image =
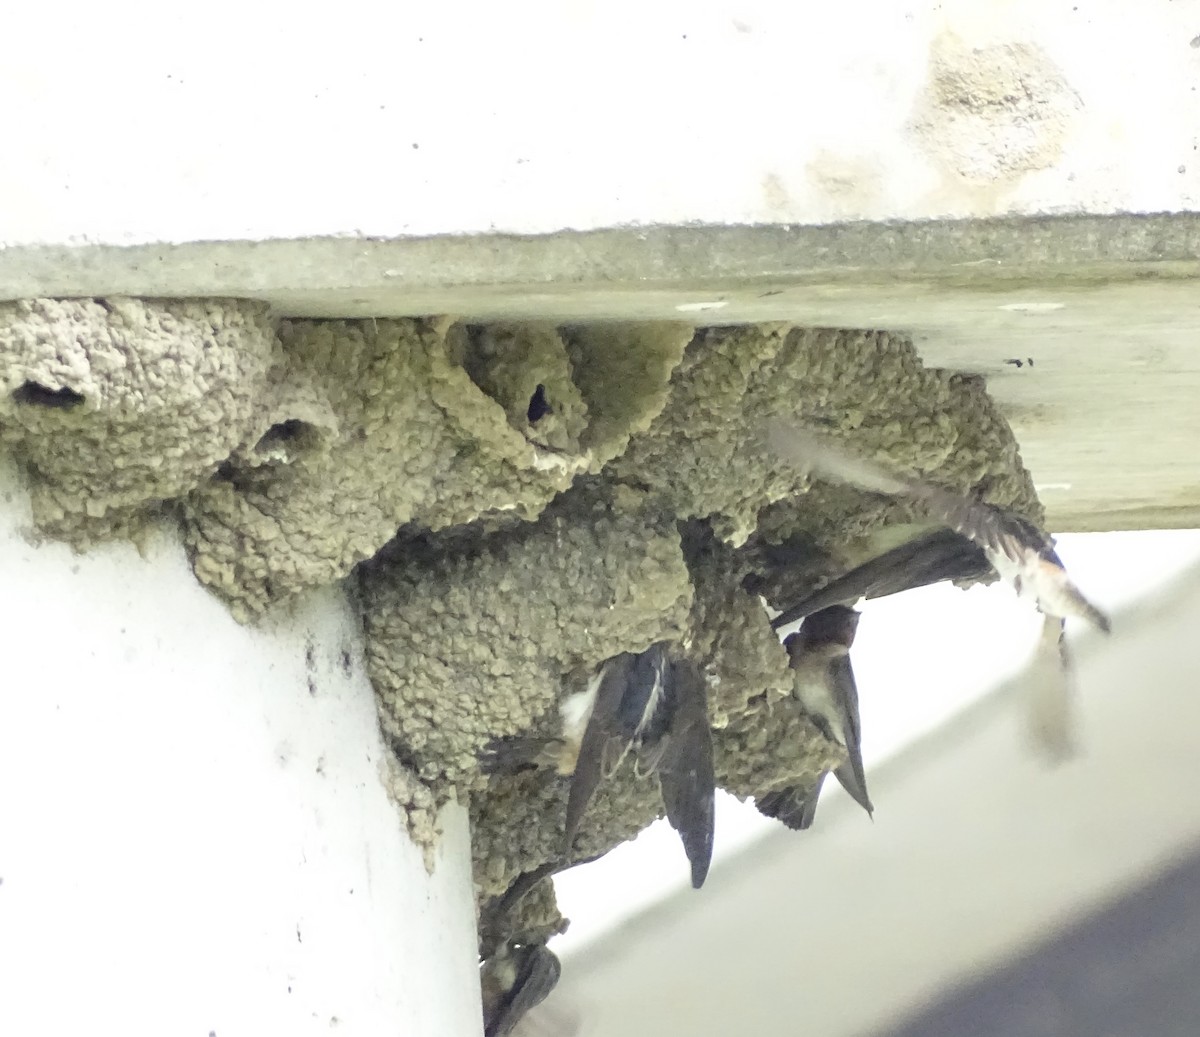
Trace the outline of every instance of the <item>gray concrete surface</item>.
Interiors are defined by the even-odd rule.
[[[1184,861],[1135,892],[1113,902],[1065,932],[1055,935],[1026,955],[955,990],[899,1027],[877,1037],[953,1037],[966,1033],[981,1037],[1120,1037],[1129,1033],[1149,1037],[1193,1037],[1200,1014],[1200,989],[1195,980],[1200,971],[1200,850],[1199,846]]]
[[[82,243],[13,245],[0,251],[0,298],[46,295],[233,295],[267,299],[290,316],[384,316],[447,311],[475,317],[628,318],[678,319],[678,306],[725,300],[719,316],[724,323],[798,315],[795,300],[766,293],[824,286],[931,284],[947,288],[1022,288],[1193,277],[1200,273],[1200,213],[1024,216],[986,219],[860,222],[813,225],[666,225],[521,235],[493,233],[375,238],[360,235],[119,245]]]

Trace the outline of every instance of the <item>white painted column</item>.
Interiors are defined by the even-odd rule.
[[[241,628],[192,577],[180,546],[165,536],[142,553],[122,542],[78,556],[62,544],[35,544],[29,536],[27,501],[9,465],[0,461],[0,638],[4,662],[0,690],[0,1033],[14,1037],[119,1033],[126,1037],[351,1034],[478,1035],[480,1017],[467,819],[461,808],[448,809],[432,875],[384,790],[384,754],[356,625],[340,594],[331,591],[312,598],[270,629]]]

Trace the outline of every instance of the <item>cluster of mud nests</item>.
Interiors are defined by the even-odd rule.
[[[38,527],[78,545],[138,533],[167,514],[180,521],[196,575],[245,623],[310,588],[346,578],[361,608],[382,726],[404,767],[416,837],[428,837],[435,806],[453,796],[470,804],[478,896],[486,908],[525,873],[547,872],[602,852],[637,833],[663,811],[655,779],[625,765],[602,785],[568,854],[562,845],[567,782],[549,768],[485,775],[480,754],[497,737],[557,733],[559,702],[584,687],[601,661],[666,640],[683,646],[706,679],[718,785],[743,798],[814,781],[840,754],[791,700],[788,661],[762,602],[780,608],[917,529],[902,503],[802,478],[762,449],[761,423],[777,414],[851,444],[858,454],[1040,519],[1040,510],[1011,433],[978,379],[923,367],[909,340],[891,333],[768,325],[700,329],[674,324],[472,325],[445,318],[350,321],[280,321],[253,302],[109,300],[30,301],[0,305],[0,439],[29,472]],[[522,940],[536,942],[562,925],[546,880],[520,901]]]

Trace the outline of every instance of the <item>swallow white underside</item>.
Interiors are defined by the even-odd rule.
[[[592,677],[585,690],[568,695],[559,705],[559,709],[563,738],[578,745],[582,738],[593,711],[603,672],[601,667]]]
[[[849,655],[846,646],[839,644],[828,644],[808,649],[793,670],[795,696],[807,713],[825,720],[831,734],[843,747],[847,747],[846,723],[844,713],[833,693],[833,683],[829,676],[830,665],[833,659]]]

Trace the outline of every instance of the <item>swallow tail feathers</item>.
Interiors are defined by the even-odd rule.
[[[715,783],[712,740],[708,721],[706,691],[702,675],[694,664],[686,660],[671,662],[669,677],[671,690],[675,700],[671,723],[665,738],[665,747],[657,766],[663,800],[669,822],[679,835],[691,866],[692,886],[698,889],[703,885],[710,865],[714,840]]]

